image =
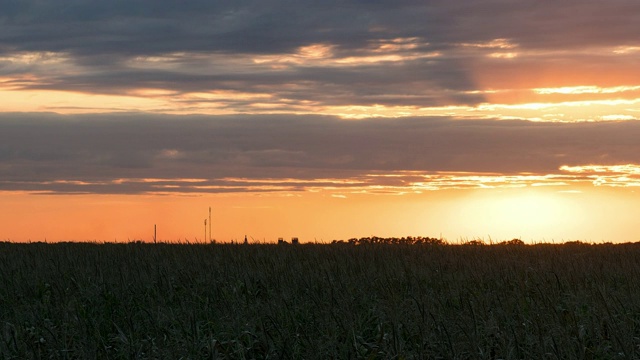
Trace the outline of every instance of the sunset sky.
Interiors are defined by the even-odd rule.
[[[156,224],[160,241],[205,241],[204,221],[212,207],[212,237],[219,241],[241,240],[268,241],[296,236],[303,242],[367,236],[441,236],[451,242],[477,239],[499,241],[519,238],[528,242],[599,241],[640,241],[640,76],[640,2],[633,0],[589,1],[487,0],[482,1],[324,0],[186,1],[0,0],[0,241],[124,241],[138,239],[151,242]]]

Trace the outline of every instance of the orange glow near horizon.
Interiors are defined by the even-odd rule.
[[[202,242],[204,235],[204,219],[208,217],[208,206],[213,210],[213,238],[220,242],[236,241],[247,236],[255,241],[273,242],[279,237],[298,237],[304,242],[329,242],[335,239],[369,236],[441,236],[453,243],[475,239],[498,241],[520,238],[527,242],[555,242],[578,240],[595,242],[608,241],[636,241],[635,220],[640,213],[640,195],[630,190],[587,185],[569,190],[561,186],[457,190],[453,189],[391,196],[364,194],[350,194],[343,196],[312,192],[294,193],[212,195],[205,196],[101,195],[36,195],[0,192],[0,199],[4,205],[0,211],[0,226],[3,230],[3,240],[18,241],[107,241],[124,242],[136,240],[152,242],[154,223],[158,228],[158,240],[172,242]]]
[[[158,240],[172,242],[204,242],[204,219],[208,217],[208,206],[213,208],[213,238],[221,242],[237,241],[246,235],[255,241],[273,242],[279,237],[298,237],[304,242],[328,242],[335,239],[369,236],[418,236],[443,237],[452,243],[469,240],[498,241],[519,238],[528,242],[555,242],[578,240],[594,242],[609,241],[620,242],[637,240],[635,221],[640,213],[640,194],[634,190],[640,183],[640,164],[563,166],[557,175],[514,175],[454,173],[430,174],[407,172],[368,175],[360,179],[316,179],[308,182],[307,190],[286,191],[287,187],[301,181],[294,179],[226,179],[227,183],[256,184],[260,193],[205,194],[153,193],[138,195],[102,195],[82,194],[74,195],[0,191],[0,227],[3,231],[1,241],[105,241],[124,242],[136,240],[152,242],[153,226],[158,225]],[[170,181],[198,187],[204,179],[117,179],[117,183],[135,182],[158,184]],[[413,182],[403,186],[382,185],[386,178],[400,180],[406,177]],[[268,188],[277,192],[263,192]]]

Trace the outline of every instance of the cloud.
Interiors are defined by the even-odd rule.
[[[326,1],[302,0],[293,2],[285,0],[223,1],[217,2],[201,1],[177,2],[165,0],[111,1],[107,2],[63,0],[52,3],[33,0],[15,1],[4,0],[1,5],[3,10],[0,40],[2,52],[52,52],[72,54],[76,58],[99,64],[106,60],[177,53],[274,54],[294,53],[296,49],[312,44],[331,44],[345,54],[359,54],[373,42],[398,38],[420,38],[432,45],[427,49],[449,49],[457,44],[489,44],[497,39],[505,39],[526,49],[563,49],[590,46],[628,46],[639,45],[635,32],[640,5],[632,0],[612,0],[605,5],[596,1],[541,2],[532,0],[515,3],[505,0],[483,1],[467,1],[463,5],[447,2],[401,1]]]
[[[145,97],[164,95],[169,104],[152,110],[166,113],[179,108],[183,113],[206,112],[215,109],[220,113],[274,112],[335,114],[326,107],[349,106],[407,106],[413,115],[418,108],[461,105],[474,106],[490,101],[484,90],[504,89],[502,100],[522,97],[510,91],[558,87],[557,79],[589,79],[589,83],[572,82],[565,86],[602,86],[614,89],[631,84],[636,65],[635,49],[640,47],[636,34],[640,4],[631,0],[613,0],[604,5],[595,1],[540,2],[531,0],[515,3],[505,0],[453,2],[395,1],[319,1],[312,0],[192,1],[178,3],[166,0],[111,1],[107,2],[63,0],[52,3],[33,0],[3,1],[0,19],[0,87],[24,90],[46,90]],[[204,97],[220,93],[254,94],[257,98]],[[593,69],[608,70],[607,80],[596,79]]]
[[[635,187],[640,186],[640,165],[636,164],[622,164],[620,165],[589,165],[567,166],[563,166],[560,170],[568,173],[577,174],[584,177],[590,181],[596,186],[627,187]]]
[[[0,190],[79,191],[117,193],[160,191],[193,192],[299,190],[303,189],[384,185],[412,188],[418,183],[439,188],[447,181],[446,174],[453,174],[458,183],[469,176],[516,176],[498,181],[513,183],[523,175],[534,176],[524,183],[568,180],[561,177],[544,180],[540,176],[567,174],[559,170],[562,166],[640,164],[640,155],[637,139],[640,134],[640,122],[624,122],[564,124],[489,120],[462,121],[443,118],[370,119],[363,121],[347,121],[332,117],[309,115],[178,116],[138,114],[99,115],[5,114],[0,116]],[[200,179],[199,188],[180,179]],[[371,174],[399,174],[402,178],[375,176]],[[494,180],[471,180],[488,184]],[[150,182],[139,179],[160,179]],[[325,184],[317,179],[329,179]],[[227,179],[246,179],[231,182]]]
[[[493,0],[456,2],[403,0],[349,1],[282,0],[194,1],[143,0],[135,1],[60,0],[55,2],[0,0],[0,92],[7,109],[70,112],[119,111],[115,114],[66,115],[19,113],[0,115],[0,190],[115,193],[165,192],[288,191],[317,188],[384,189],[423,189],[500,184],[567,183],[579,175],[562,173],[561,166],[637,164],[639,125],[632,121],[638,100],[637,56],[640,3],[631,0],[554,2]],[[516,118],[545,120],[606,120],[610,123],[554,124],[494,120]],[[347,122],[336,117],[363,119]],[[162,115],[158,114],[218,114],[210,115]],[[392,173],[400,177],[371,176]]]

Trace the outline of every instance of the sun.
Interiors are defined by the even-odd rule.
[[[566,212],[563,202],[559,197],[552,194],[539,192],[524,192],[526,193],[516,195],[508,196],[504,198],[499,198],[495,203],[495,207],[494,211],[497,217],[508,224],[516,224],[520,227],[528,228],[546,226],[552,226],[562,220],[563,216]]]
[[[548,234],[558,241],[565,235],[566,230],[572,228],[574,223],[580,218],[581,211],[570,195],[561,193],[556,189],[546,189],[525,188],[521,189],[494,190],[488,190],[477,193],[467,200],[459,211],[460,224],[464,226],[466,236],[473,238],[491,238],[497,240],[516,238],[533,241],[551,241],[552,239],[540,239],[538,234]],[[567,232],[566,236],[571,236]]]

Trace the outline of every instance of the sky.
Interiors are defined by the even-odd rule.
[[[453,242],[521,239],[527,242],[622,242],[639,240],[640,193],[640,71],[639,2],[633,0],[589,1],[488,0],[480,1],[326,0],[192,1],[0,0],[0,241],[153,241],[154,225],[160,241],[205,242],[211,238],[223,242],[242,240],[269,242],[298,236],[301,242],[319,242],[368,236],[430,236]]]

